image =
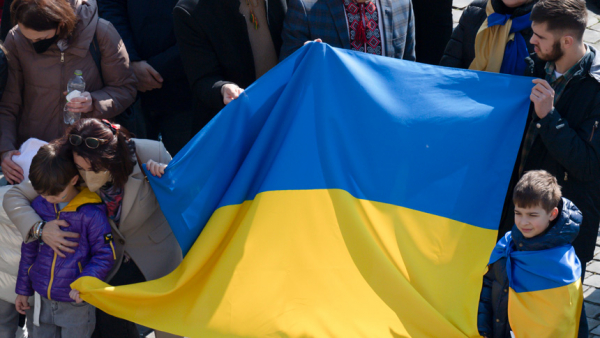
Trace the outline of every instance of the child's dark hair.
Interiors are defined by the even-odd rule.
[[[74,163],[71,151],[60,151],[61,148],[55,143],[50,143],[41,147],[33,158],[30,168],[29,178],[34,189],[40,194],[55,196],[64,191],[74,177],[79,175],[78,171]]]
[[[518,182],[515,187],[513,194],[513,201],[514,205],[523,208],[528,208],[540,206],[547,212],[550,213],[559,203],[562,196],[561,191],[561,187],[559,186],[555,177],[544,170],[533,170],[525,173]]]

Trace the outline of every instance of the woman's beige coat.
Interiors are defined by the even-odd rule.
[[[167,221],[160,208],[155,195],[150,185],[146,180],[138,165],[135,165],[133,172],[129,177],[124,189],[120,224],[118,228],[112,223],[117,258],[115,266],[109,275],[108,281],[118,269],[122,261],[123,253],[126,252],[134,261],[148,280],[156,279],[166,275],[175,269],[182,260],[182,253],[179,245]],[[25,242],[29,241],[29,232],[32,226],[41,219],[30,206],[30,202],[38,195],[32,187],[29,181],[16,185],[5,194],[3,205],[9,217],[19,230]],[[140,139],[134,139],[138,156],[144,164],[150,159],[163,163],[169,163],[171,157],[160,142]]]

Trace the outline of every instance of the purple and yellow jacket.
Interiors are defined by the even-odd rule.
[[[62,228],[66,231],[78,233],[80,238],[72,241],[77,241],[79,245],[75,248],[76,252],[71,254],[67,253],[65,258],[61,258],[47,245],[40,240],[22,244],[19,268],[16,287],[16,294],[30,296],[36,291],[42,296],[52,300],[67,302],[74,301],[68,296],[71,289],[70,284],[82,276],[92,276],[104,281],[115,261],[115,255],[110,224],[106,215],[106,208],[99,196],[85,188],[59,212],[57,205],[48,202],[40,196],[33,200],[31,206],[45,222],[58,219],[66,221],[70,226]]]

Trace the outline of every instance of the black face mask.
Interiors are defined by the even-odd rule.
[[[53,37],[35,42],[33,43],[33,47],[38,54],[44,53],[53,43],[55,43],[58,37],[57,35],[53,36]]]

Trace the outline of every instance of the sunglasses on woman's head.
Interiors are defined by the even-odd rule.
[[[91,149],[95,149],[99,147],[99,146],[108,142],[110,142],[108,140],[91,137],[83,138],[79,135],[73,134],[69,134],[69,142],[74,146],[78,146],[84,143],[87,147]]]

